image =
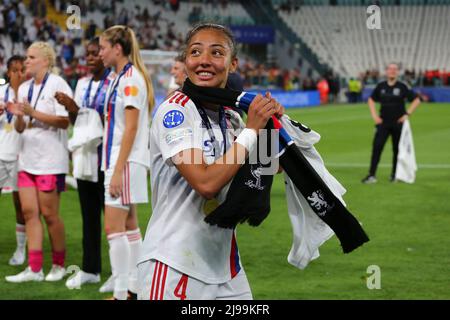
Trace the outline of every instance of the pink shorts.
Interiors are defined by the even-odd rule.
[[[24,171],[20,171],[18,174],[18,189],[22,188],[33,187],[37,188],[39,191],[48,192],[52,191],[56,189],[58,193],[65,191],[65,174],[36,175],[34,175]]]

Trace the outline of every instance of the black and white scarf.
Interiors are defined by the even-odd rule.
[[[342,203],[331,191],[301,152],[277,118],[274,115],[267,125],[265,129],[276,129],[279,133],[279,153],[278,153],[280,164],[286,173],[301,193],[307,199],[314,199],[316,195],[320,195],[321,203],[324,205],[318,206],[312,202],[308,203],[317,216],[321,219],[333,230],[340,241],[344,253],[350,252],[370,240],[358,221],[347,209]],[[196,86],[187,78],[183,86],[183,92],[189,96],[194,102],[198,101],[228,106],[233,106],[246,112],[256,95],[251,93],[218,88],[202,87]],[[239,190],[235,190],[230,187],[229,192],[240,195]],[[224,210],[228,209],[223,204],[217,209]],[[233,203],[232,196],[225,203]]]

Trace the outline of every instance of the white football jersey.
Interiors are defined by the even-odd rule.
[[[36,175],[68,173],[69,165],[69,157],[67,137],[67,130],[53,127],[26,116],[24,118],[27,126],[22,135],[23,144],[19,154],[19,171],[25,171]],[[48,114],[58,116],[68,117],[68,113],[63,105],[59,104],[55,97],[55,93],[59,91],[64,93],[71,97],[73,96],[72,90],[63,78],[55,74],[49,74],[48,78],[37,102],[42,83],[34,86],[32,93],[31,106],[35,106],[35,110]],[[18,95],[19,101],[27,100],[32,78],[22,84],[19,88]],[[33,123],[31,129],[28,125],[30,121]]]
[[[218,112],[206,111],[216,138],[221,147],[220,154],[216,155],[208,132],[194,103],[184,94],[177,92],[160,105],[153,119],[150,131],[150,146],[151,160],[150,164],[152,197],[152,214],[145,236],[140,262],[156,259],[187,275],[209,284],[217,284],[226,282],[233,278],[241,269],[241,265],[234,230],[212,226],[204,222],[206,212],[219,203],[212,200],[208,201],[195,191],[191,186],[181,175],[172,161],[172,157],[183,150],[192,149],[202,149],[206,163],[213,163],[224,151],[223,135],[219,125]],[[228,148],[234,140],[236,128],[232,128],[230,116],[236,117],[235,112],[227,113],[227,131],[226,136]]]
[[[90,89],[88,102],[91,107],[95,97],[96,99],[95,105],[99,105],[103,108],[98,110],[103,117],[104,105],[106,102],[106,96],[110,87],[113,82],[115,78],[115,72],[110,72],[107,77],[107,78],[103,84],[103,88],[97,93],[98,87],[101,81],[92,81],[91,89]],[[89,77],[84,77],[78,80],[74,96],[74,100],[79,108],[86,107],[83,102],[85,98],[92,76],[87,76]],[[97,94],[97,97],[94,96]]]
[[[13,115],[8,116],[6,110],[0,116],[0,160],[7,161],[16,161],[21,147],[21,136],[15,129],[14,124],[15,120],[15,116]],[[15,98],[15,94],[13,88],[8,84],[7,84],[0,87],[0,103],[6,105],[6,102],[11,101]]]
[[[149,143],[149,115],[147,95],[148,95],[144,78],[136,67],[131,66],[125,74],[119,79],[118,74],[110,86],[106,98],[104,114],[105,116],[105,132],[103,142],[103,153],[102,170],[114,167],[118,158],[125,128],[125,107],[130,106],[139,110],[139,121],[136,135],[128,161],[138,163],[148,168],[150,160]],[[117,95],[115,100],[115,104],[108,105],[109,98],[113,93],[114,86],[116,89]]]

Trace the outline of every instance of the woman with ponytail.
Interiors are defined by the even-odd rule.
[[[15,128],[22,136],[22,145],[19,153],[18,184],[20,200],[25,220],[25,227],[28,244],[28,260],[29,266],[22,272],[14,276],[5,277],[8,282],[44,281],[43,268],[43,227],[40,217],[41,213],[46,223],[51,243],[53,265],[49,274],[45,277],[45,281],[57,281],[62,279],[66,273],[64,267],[66,250],[64,225],[59,213],[60,193],[65,189],[65,175],[68,171],[67,129],[69,124],[68,111],[54,98],[57,91],[73,96],[70,87],[61,77],[55,74],[55,52],[49,44],[42,42],[35,42],[28,49],[25,63],[26,71],[32,78],[19,87],[17,100],[12,109],[16,113]]]
[[[147,172],[150,161],[149,142],[149,112],[154,103],[153,91],[150,79],[140,56],[138,44],[133,30],[125,26],[113,26],[103,32],[100,38],[100,56],[105,66],[113,68],[117,75],[110,88],[106,97],[105,126],[103,149],[102,167],[105,173],[105,229],[110,247],[109,253],[112,271],[112,277],[107,283],[112,281],[114,285],[114,299],[122,300],[135,297],[137,292],[137,262],[140,255],[142,243],[137,216],[137,203],[148,203]]]

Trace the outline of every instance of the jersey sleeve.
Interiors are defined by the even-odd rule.
[[[64,93],[70,97],[73,98],[73,94],[72,90],[65,80],[64,81],[61,77],[58,82],[57,88],[56,92],[57,91]],[[55,103],[55,115],[64,117],[68,117],[68,112],[63,105],[59,104],[56,99],[54,99]]]
[[[159,108],[152,123],[152,130],[156,130],[156,136],[164,161],[167,161],[180,152],[184,150],[193,149],[198,149],[202,150],[202,138],[201,123],[196,123],[191,110],[177,104],[163,103]]]
[[[380,96],[379,97],[380,93],[380,84],[378,84],[373,91],[370,97],[373,100],[377,102],[379,102]]]
[[[416,93],[410,88],[406,85],[405,86],[405,96],[407,100],[411,102],[412,101],[418,97],[418,94]]]
[[[123,103],[124,107],[131,106],[139,110],[141,110],[148,107],[148,104],[146,102],[146,89],[145,82],[140,79],[135,79],[138,77],[124,77],[120,84],[119,90],[122,90],[121,94],[123,98]]]

